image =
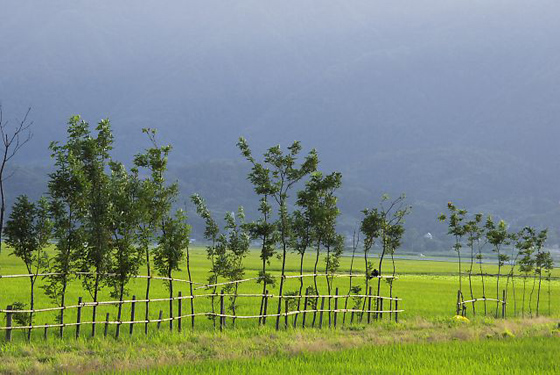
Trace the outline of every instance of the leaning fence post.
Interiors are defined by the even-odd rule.
[[[308,298],[309,291],[310,290],[306,289],[306,293],[304,301],[304,308],[302,320],[302,328],[305,328],[306,316],[307,312]]]
[[[372,291],[372,287],[369,287],[368,291],[368,295],[367,300],[368,298],[368,306],[367,319],[367,323],[370,324],[371,320],[371,300],[372,299],[371,295]]]
[[[157,329],[160,330],[161,326],[161,324],[163,316],[163,310],[160,310],[157,324]]]
[[[79,338],[80,334],[81,321],[82,305],[82,297],[79,297],[78,300],[77,317],[76,334],[76,338]]]
[[[337,324],[337,319],[338,301],[339,297],[338,299],[339,288],[338,287],[335,289],[335,293],[334,310],[334,328],[336,328]]]
[[[106,318],[104,330],[104,337],[107,337],[109,324],[109,320],[110,314],[108,313],[106,313]]]
[[[6,328],[7,326],[6,335],[6,339],[7,341],[11,341],[12,339],[12,315],[13,313],[8,311],[6,314]],[[7,306],[6,310],[12,310],[12,305],[8,305],[10,306]]]
[[[506,300],[507,296],[506,294],[506,290],[503,290],[502,307],[502,319],[505,319],[506,313]]]
[[[395,322],[398,323],[398,298],[399,297],[395,296]]]
[[[133,333],[133,329],[135,317],[135,316],[136,296],[134,295],[132,296],[131,311],[131,320],[129,333],[132,337]]]
[[[319,317],[319,328],[322,328],[323,314],[325,298],[324,296],[322,297],[321,298],[321,303]]]
[[[182,297],[182,293],[180,290],[178,293],[178,332],[181,332],[182,328],[182,317],[181,319],[182,313],[182,301],[183,303]]]
[[[225,314],[224,299],[223,290],[221,290],[220,295],[220,331],[222,331],[224,327],[225,323],[225,318],[223,315]]]

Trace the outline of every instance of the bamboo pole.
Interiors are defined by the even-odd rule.
[[[181,332],[182,330],[182,318],[181,320],[182,312],[182,301],[181,296],[182,298],[182,292],[180,291],[179,290],[178,295],[179,299],[177,300],[178,302],[178,332]]]

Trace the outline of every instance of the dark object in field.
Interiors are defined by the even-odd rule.
[[[379,276],[379,273],[377,269],[374,269],[371,273],[369,277],[369,279],[375,278]]]

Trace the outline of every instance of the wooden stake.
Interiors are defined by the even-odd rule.
[[[285,299],[285,329],[288,329],[288,318],[289,304],[289,300],[287,299]]]
[[[506,290],[503,290],[502,305],[502,319],[505,319],[506,315]]]
[[[181,297],[182,297],[182,293],[180,290],[178,293],[178,332],[181,332],[182,328],[182,317],[181,319],[182,313],[182,303],[183,301]]]
[[[306,313],[308,302],[308,298],[309,290],[306,290],[306,293],[304,301],[304,310],[302,320],[302,328],[305,328],[306,319],[307,311]]]
[[[379,314],[379,319],[382,320],[383,316],[383,299],[379,299],[379,303],[380,309],[379,308],[380,313]]]
[[[369,287],[368,294],[368,298],[367,296],[368,302],[368,306],[367,319],[367,323],[370,324],[371,320],[371,312],[370,314],[371,308],[371,299],[372,287]]]
[[[338,309],[338,297],[339,290],[338,286],[335,290],[335,294],[334,309],[335,310],[334,315],[334,327],[336,330],[337,322],[337,312],[336,312]]]
[[[79,297],[78,300],[77,317],[76,334],[76,338],[79,338],[80,334],[81,320],[82,306],[81,308],[82,301],[82,297]]]
[[[398,298],[399,297],[395,296],[395,311],[396,309],[395,316],[395,322],[398,323]]]
[[[131,311],[131,322],[130,326],[129,331],[130,336],[134,335],[133,334],[134,323],[133,323],[135,319],[135,308],[136,304],[135,299],[136,301],[136,296],[134,295],[132,296]]]
[[[265,292],[265,297],[263,311],[262,326],[266,325],[266,319],[268,303],[268,296],[269,292],[267,289]]]
[[[44,340],[47,340],[48,338],[48,327],[45,327],[44,330]]]
[[[12,312],[7,312],[6,315],[6,327],[8,328],[6,331],[6,339],[8,342],[12,341],[12,328],[11,330],[12,324]],[[12,305],[8,305],[6,309],[8,310],[12,310]]]
[[[221,290],[220,295],[220,314],[222,315],[226,314],[225,313],[224,299],[223,290]],[[225,317],[221,316],[220,317],[220,331],[223,331],[225,324]]]
[[[326,297],[322,297],[321,300],[321,304],[319,316],[319,328],[322,328],[323,314],[325,298]]]
[[[159,313],[158,321],[157,325],[157,329],[160,330],[162,321],[163,314],[163,310],[160,310]]]
[[[104,337],[107,337],[109,324],[108,325],[110,315],[108,314],[110,313],[106,313],[106,320],[104,330]]]

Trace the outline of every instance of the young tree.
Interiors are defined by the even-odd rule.
[[[470,248],[471,252],[470,256],[469,279],[469,287],[472,304],[473,315],[476,314],[472,280],[472,275],[475,257],[479,263],[481,280],[482,282],[483,298],[486,298],[485,289],[485,284],[484,275],[482,269],[482,248],[480,241],[484,234],[484,229],[481,225],[483,215],[478,212],[472,219],[467,221],[464,225],[463,230],[466,237],[467,246]],[[486,300],[484,300],[484,305],[485,313],[486,315]],[[475,256],[475,247],[479,248],[477,253]]]
[[[157,243],[162,233],[162,223],[164,218],[169,215],[173,203],[178,197],[178,183],[168,184],[165,177],[168,166],[168,157],[171,151],[171,146],[167,145],[161,146],[157,142],[155,129],[145,128],[142,130],[148,137],[152,146],[143,153],[135,155],[134,164],[136,168],[147,170],[148,176],[141,181],[138,209],[141,217],[138,229],[139,243],[143,252],[147,270],[145,319],[149,321],[149,305],[152,271],[151,266],[150,251],[152,243]],[[190,264],[187,265],[192,296],[192,282],[190,274]],[[148,334],[148,323],[145,323],[144,332]],[[195,306],[191,298],[191,309]],[[189,256],[186,261],[189,262]]]
[[[39,273],[45,268],[48,261],[47,256],[43,250],[48,244],[52,228],[52,224],[48,216],[49,211],[47,199],[42,198],[35,204],[29,200],[27,196],[23,195],[17,198],[4,230],[7,244],[13,249],[12,253],[23,261],[29,274],[30,286],[30,310],[34,310],[34,287]],[[33,312],[31,312],[29,321],[31,326],[33,321]],[[31,335],[31,329],[29,329],[27,338],[30,339]]]
[[[497,253],[498,263],[498,271],[496,283],[496,300],[497,298],[495,316],[497,319],[498,315],[500,294],[499,293],[501,270],[505,263],[510,260],[509,255],[502,253],[503,247],[509,245],[511,240],[511,236],[508,232],[505,221],[501,220],[496,224],[491,216],[488,216],[485,225],[487,242],[493,247],[493,252]]]
[[[548,259],[546,252],[543,251],[543,248],[547,240],[548,236],[548,230],[546,229],[539,232],[534,238],[535,252],[534,265],[535,265],[532,289],[530,296],[530,311],[532,315],[531,304],[532,306],[532,298],[534,293],[536,281],[538,276],[539,281],[537,297],[536,306],[536,315],[539,316],[539,308],[540,296],[542,280],[542,273]]]
[[[112,148],[113,138],[109,121],[105,119],[97,123],[95,136],[91,134],[89,124],[81,119],[80,116],[73,116],[69,122],[67,145],[72,146],[72,156],[75,163],[75,171],[84,183],[78,212],[80,225],[83,229],[84,246],[76,256],[78,268],[83,276],[82,283],[90,294],[94,302],[98,302],[99,291],[106,277],[109,264],[112,236],[109,223],[110,202],[109,197],[109,177],[108,173],[110,158],[109,152]],[[95,303],[92,314],[92,336],[95,336],[96,326],[97,305]]]
[[[448,202],[448,206],[449,216],[442,214],[439,216],[439,220],[443,222],[448,221],[448,234],[454,236],[455,242],[453,249],[457,252],[458,258],[459,284],[459,290],[462,298],[462,264],[461,260],[462,238],[465,234],[465,229],[463,223],[465,221],[465,217],[467,213],[466,210],[458,209],[452,202]]]
[[[48,186],[50,203],[50,215],[53,222],[53,237],[55,241],[55,252],[49,263],[49,272],[54,273],[47,280],[43,287],[47,296],[61,308],[58,318],[61,325],[59,331],[61,337],[63,336],[66,292],[69,281],[74,277],[73,273],[78,254],[85,245],[84,228],[81,224],[80,219],[86,183],[83,171],[80,167],[79,152],[80,147],[79,140],[69,137],[68,142],[62,146],[56,142],[51,143],[50,147],[55,163],[55,171],[50,174]],[[72,122],[69,128],[69,133],[72,133]]]
[[[130,175],[122,163],[112,162],[110,166],[112,171],[109,183],[109,192],[108,197],[111,203],[108,224],[113,236],[110,251],[110,260],[107,269],[108,275],[106,279],[107,284],[112,288],[111,294],[112,298],[118,298],[121,302],[118,307],[117,320],[121,322],[122,312],[122,303],[126,290],[126,286],[132,277],[137,276],[142,262],[143,250],[138,244],[137,238],[139,222],[143,219],[138,205],[142,203],[139,199],[141,185],[138,176],[138,169],[133,169]],[[120,324],[117,324],[117,337],[119,336]]]
[[[162,227],[162,236],[159,237],[157,245],[153,251],[154,255],[154,267],[160,275],[168,278],[169,304],[170,331],[173,329],[173,271],[181,271],[180,265],[184,260],[189,244],[190,227],[187,223],[185,213],[181,210],[177,210],[174,217],[168,216],[163,218]]]
[[[208,279],[208,285],[214,285],[211,300],[212,315],[211,317],[215,328],[215,317],[214,296],[217,290],[217,282],[219,274],[217,258],[218,258],[223,250],[223,239],[220,239],[220,230],[218,225],[212,216],[206,205],[206,203],[202,197],[197,194],[193,194],[190,199],[196,207],[197,213],[205,222],[205,228],[204,237],[208,243],[206,249],[207,257],[211,263],[210,275]]]
[[[520,232],[517,237],[516,247],[519,252],[520,259],[518,263],[520,272],[524,273],[523,280],[522,314],[524,317],[525,309],[526,285],[527,279],[534,270],[535,261],[533,255],[535,248],[536,231],[530,227],[525,227]]]
[[[10,131],[9,121],[4,120],[2,106],[0,103],[0,135],[3,147],[1,151],[0,164],[0,253],[2,249],[2,237],[4,225],[6,205],[4,183],[11,175],[5,176],[6,168],[11,160],[20,150],[25,144],[31,140],[32,136],[30,129],[33,123],[32,121],[28,121],[28,116],[32,108],[29,108],[21,121],[16,122],[15,126]]]
[[[284,154],[279,146],[275,146],[268,149],[264,156],[264,163],[260,163],[256,162],[245,139],[240,138],[238,144],[243,156],[253,164],[253,169],[259,163],[259,169],[265,170],[269,169],[270,171],[262,176],[269,178],[263,182],[278,206],[278,216],[279,240],[282,246],[282,262],[281,277],[279,289],[279,297],[276,324],[276,328],[279,329],[280,321],[280,315],[282,307],[282,300],[285,277],[285,269],[286,257],[290,240],[290,216],[288,206],[288,202],[289,194],[294,185],[307,175],[316,170],[318,162],[317,154],[315,150],[311,150],[299,167],[296,165],[298,156],[302,149],[300,142],[296,141],[288,148],[288,152]]]

